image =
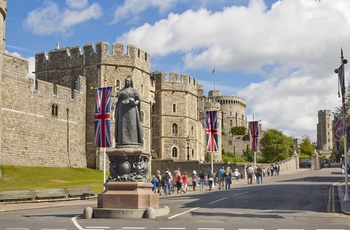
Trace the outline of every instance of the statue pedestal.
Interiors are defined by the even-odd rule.
[[[155,217],[169,214],[170,210],[167,206],[159,209],[159,195],[151,191],[153,186],[148,180],[148,163],[150,155],[142,149],[134,148],[114,148],[106,150],[106,153],[110,161],[110,176],[108,180],[105,184],[105,191],[98,195],[98,201],[97,208],[86,208],[83,215],[85,219],[94,218],[107,218],[111,219],[128,218],[155,218]]]
[[[107,208],[128,209],[132,209],[155,208],[159,208],[159,195],[152,192],[152,184],[149,182],[107,182],[105,185],[106,191],[98,195],[98,208]]]

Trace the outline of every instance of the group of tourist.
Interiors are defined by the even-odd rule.
[[[218,186],[218,189],[231,189],[232,180],[234,179],[238,180],[242,178],[241,174],[236,168],[233,173],[229,166],[225,169],[223,165],[215,173],[211,170],[206,171],[202,170],[198,174],[196,170],[193,170],[191,175],[189,176],[192,182],[192,190],[195,191],[197,190],[197,186],[199,186],[199,191],[210,191],[215,187],[213,186]],[[155,174],[152,178],[151,182],[153,185],[152,191],[161,195],[169,195],[172,193],[186,193],[188,186],[189,179],[187,173],[187,172],[182,173],[179,167],[172,173],[168,168],[163,174],[158,169]]]
[[[248,165],[247,169],[246,167],[247,179],[248,184],[252,184],[253,178],[254,176],[257,184],[263,183],[263,179],[266,175],[269,176],[279,176],[280,168],[279,164],[278,163],[272,164],[270,164],[272,165],[268,168],[267,169],[260,164],[259,164],[254,168],[253,169],[252,165]]]

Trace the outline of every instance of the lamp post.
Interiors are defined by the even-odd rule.
[[[190,147],[190,140],[189,135],[186,140],[187,142],[187,159],[189,162],[190,155],[189,151]]]

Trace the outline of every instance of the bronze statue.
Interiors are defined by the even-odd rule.
[[[115,110],[115,147],[120,148],[143,148],[142,129],[140,121],[140,98],[138,92],[133,87],[133,82],[130,75],[125,80],[125,84],[124,88],[119,91],[116,95],[116,99],[114,101],[112,105],[112,110]]]

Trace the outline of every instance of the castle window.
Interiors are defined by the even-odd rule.
[[[120,88],[120,80],[118,79],[116,80],[115,81],[115,91],[119,90]]]
[[[57,117],[58,115],[58,105],[56,104],[52,104],[52,116],[53,116]]]
[[[37,92],[38,88],[38,83],[37,79],[35,79],[34,84],[34,88]]]
[[[227,144],[232,145],[232,141],[228,141],[230,142]]]
[[[53,86],[53,94],[56,95],[57,95],[57,85],[55,83]]]
[[[174,147],[172,149],[172,156],[173,158],[177,158],[178,156],[177,149],[178,148]]]
[[[233,123],[231,119],[230,121],[230,127],[234,126],[233,125]]]
[[[172,127],[172,134],[176,135],[177,133],[178,135],[178,128],[177,124],[173,124]]]
[[[75,90],[73,89],[71,89],[71,99],[75,99]]]
[[[176,113],[176,104],[173,104],[172,109],[173,112]]]
[[[148,61],[147,54],[146,52],[145,55],[145,61]]]
[[[195,127],[191,126],[191,136],[194,136],[194,128]]]
[[[145,85],[141,84],[141,95],[145,94],[144,93],[144,86]]]
[[[140,49],[138,49],[138,56],[140,59]]]
[[[144,123],[144,113],[145,112],[141,111],[140,116],[141,123]]]

